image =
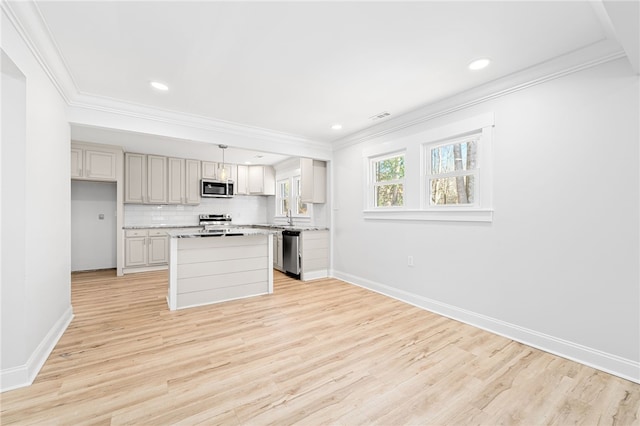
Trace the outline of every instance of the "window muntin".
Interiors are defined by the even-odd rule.
[[[300,216],[305,217],[309,216],[308,204],[301,202],[301,189],[300,176],[296,175],[282,179],[277,181],[276,202],[276,216],[288,216],[290,208],[292,216]]]
[[[476,206],[478,197],[477,191],[479,180],[478,167],[478,147],[480,135],[473,135],[463,139],[451,140],[428,147],[426,163],[428,164],[426,188],[429,206]]]
[[[290,183],[289,179],[279,180],[277,185],[276,208],[276,216],[286,216],[287,213],[290,207]]]
[[[300,176],[294,176],[292,179],[293,183],[294,193],[294,204],[296,207],[296,214],[300,216],[308,216],[308,211],[307,204],[302,202],[301,197],[301,180]]]
[[[404,207],[405,164],[405,155],[403,153],[380,157],[371,159],[371,175],[372,207],[377,208]]]

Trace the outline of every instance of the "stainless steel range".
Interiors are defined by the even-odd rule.
[[[200,232],[213,234],[216,233],[227,233],[233,228],[231,215],[227,214],[199,214],[199,223],[204,229]]]

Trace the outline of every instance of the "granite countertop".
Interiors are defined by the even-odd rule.
[[[270,224],[250,224],[240,225],[232,224],[229,228],[256,229],[284,230],[303,231],[313,231],[330,230],[327,227],[310,225],[300,225]],[[202,228],[202,225],[180,225],[158,224],[153,224],[151,225],[133,225],[123,226],[123,229],[127,230],[144,229],[165,229]]]
[[[172,238],[190,238],[213,237],[229,237],[236,236],[259,235],[267,235],[276,233],[270,230],[247,227],[232,227],[228,228],[210,230],[178,231],[167,231],[167,234]]]
[[[150,225],[133,225],[123,226],[123,229],[172,229],[181,228],[179,229],[186,228],[202,228],[202,225],[180,225],[160,224],[154,224]]]
[[[306,231],[314,231],[329,230],[329,228],[321,226],[309,225],[299,225],[293,224],[295,225],[275,224],[257,224],[252,227],[281,230]]]

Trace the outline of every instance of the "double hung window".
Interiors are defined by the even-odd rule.
[[[286,216],[289,210],[290,206],[290,179],[284,179],[277,182],[276,203],[276,216]]]
[[[494,113],[486,113],[460,121],[402,136],[395,140],[388,139],[381,143],[369,145],[363,149],[363,164],[366,171],[364,193],[364,218],[375,220],[401,220],[474,221],[491,222],[493,218],[492,197],[492,165]]]
[[[454,140],[450,140],[443,143],[428,145],[425,150],[427,157],[425,163],[427,165],[426,182],[427,197],[429,206],[473,206],[477,205],[478,195],[477,191],[479,178],[478,169],[478,147],[481,135],[477,134]]]
[[[279,180],[277,183],[276,202],[276,216],[288,216],[290,214],[294,216],[308,216],[308,207],[306,203],[302,203],[301,198],[301,191],[300,176],[294,176]]]
[[[377,208],[404,207],[405,153],[395,154],[372,158],[370,170],[371,174],[370,181],[370,193],[371,199],[370,203],[372,207]]]

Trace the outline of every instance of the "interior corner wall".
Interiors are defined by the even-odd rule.
[[[0,40],[4,59],[8,58],[23,77],[23,100],[17,106],[24,111],[22,123],[11,123],[15,130],[8,134],[4,131],[7,104],[12,101],[10,93],[2,91],[3,122],[2,147],[2,284],[2,326],[3,338],[1,350],[2,361],[0,375],[2,391],[30,384],[72,318],[70,294],[70,132],[66,114],[66,104],[14,26],[3,7]],[[10,345],[5,342],[5,331],[13,340]],[[3,61],[3,83],[5,78],[5,70]],[[11,189],[5,194],[7,185]]]
[[[639,80],[623,58],[542,83],[445,115],[419,125],[334,151],[333,266],[334,276],[389,295],[635,381],[640,382],[639,161]],[[493,153],[493,223],[383,221],[363,220],[364,151],[372,145],[404,138],[420,143],[419,133],[488,112],[495,113]],[[415,267],[408,267],[407,257],[412,255]]]

